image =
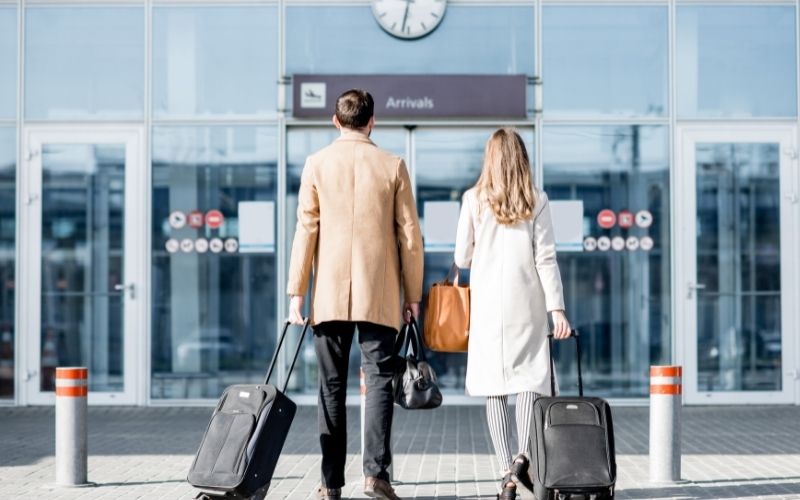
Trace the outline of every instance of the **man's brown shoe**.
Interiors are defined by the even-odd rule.
[[[341,488],[327,488],[320,486],[317,490],[316,495],[317,499],[322,500],[341,500]]]
[[[367,497],[388,500],[402,500],[395,493],[389,482],[375,477],[367,477],[365,480],[364,493]]]

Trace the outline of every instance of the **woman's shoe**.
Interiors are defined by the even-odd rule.
[[[511,468],[511,477],[516,484],[521,485],[533,494],[533,486],[530,473],[530,463],[528,459],[524,454],[520,454],[515,458]]]
[[[516,490],[516,484],[514,481],[511,472],[503,478],[501,485],[502,492],[497,494],[497,498],[500,500],[516,500],[517,495]]]

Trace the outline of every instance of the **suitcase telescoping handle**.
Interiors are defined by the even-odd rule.
[[[570,336],[575,339],[577,362],[579,395],[583,398],[582,368],[581,367],[581,352],[579,331],[573,329]],[[551,395],[555,398],[555,364],[553,354],[553,348],[554,336],[551,332],[548,336],[550,369]]]
[[[268,384],[273,372],[287,332],[290,325],[290,321],[286,319],[284,325],[271,361],[269,367],[264,384]],[[290,377],[299,355],[302,348],[305,335],[309,327],[309,319],[307,318],[303,325],[303,330],[298,341],[298,344],[281,392],[285,392],[287,388]]]

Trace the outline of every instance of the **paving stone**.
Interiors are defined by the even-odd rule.
[[[89,414],[89,478],[97,486],[77,489],[54,487],[54,414],[52,408],[0,408],[0,498],[30,498],[96,500],[158,499],[179,500],[194,498],[194,491],[184,479],[211,412],[211,408],[91,408]],[[686,482],[678,485],[655,485],[648,483],[648,410],[644,408],[614,408],[618,469],[618,499],[800,499],[800,407],[696,407],[684,409],[682,474]],[[415,412],[397,410],[394,427],[394,472],[397,491],[400,497],[422,499],[462,499],[495,498],[498,464],[493,454],[482,407],[465,406]],[[268,499],[311,499],[319,480],[319,458],[315,407],[301,407],[286,443]],[[349,498],[365,498],[361,490],[357,407],[348,412],[349,432],[345,495]]]

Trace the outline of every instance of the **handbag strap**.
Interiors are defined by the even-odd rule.
[[[412,317],[411,322],[404,324],[400,331],[398,340],[395,345],[395,354],[404,358],[412,358],[421,361],[426,361],[426,355],[422,346],[419,332],[416,320]]]
[[[453,263],[450,268],[443,283],[448,285],[452,283],[453,286],[458,286],[458,283],[460,271],[456,264]],[[450,279],[452,275],[452,280]]]

